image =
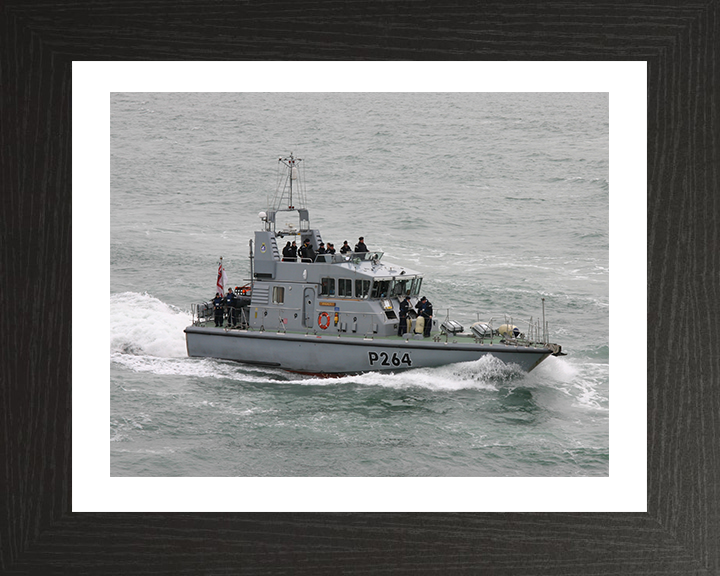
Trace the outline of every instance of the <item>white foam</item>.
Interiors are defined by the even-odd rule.
[[[368,386],[377,386],[396,389],[421,388],[437,391],[452,391],[466,389],[496,390],[499,386],[524,377],[525,373],[518,367],[505,364],[493,356],[485,356],[475,361],[455,364],[434,368],[419,368],[398,373],[370,372],[358,375],[330,379],[324,378],[308,378],[291,382],[303,385],[334,385],[348,383],[353,383]]]
[[[573,403],[576,407],[598,411],[609,412],[607,405],[608,400],[599,389],[602,381],[607,381],[609,368],[607,363],[591,363],[586,361],[581,364],[576,364],[564,359],[550,356],[528,376],[529,382],[542,382],[542,385],[549,386],[564,393],[573,398]]]
[[[242,365],[209,358],[165,358],[139,354],[115,352],[111,354],[111,361],[116,363],[136,372],[144,372],[162,375],[174,375],[203,378],[227,379],[242,382],[269,382],[277,379],[271,371],[264,372],[247,369]]]
[[[111,354],[120,353],[170,358],[187,356],[183,329],[192,322],[190,314],[173,307],[146,293],[125,292],[111,295],[110,304],[110,325],[111,333],[110,348]]]

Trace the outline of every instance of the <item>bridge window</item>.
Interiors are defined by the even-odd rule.
[[[390,292],[392,281],[390,280],[374,280],[371,296],[373,298],[385,298],[390,296]]]
[[[335,296],[335,278],[321,278],[321,290],[320,294],[326,296]]]
[[[352,297],[352,279],[338,279],[338,296],[343,297]]]
[[[355,294],[357,298],[367,298],[369,292],[370,286],[370,280],[361,280],[359,279],[355,281]]]
[[[403,297],[410,291],[411,287],[411,279],[404,279],[402,280],[396,280],[392,291],[392,295],[398,297]]]

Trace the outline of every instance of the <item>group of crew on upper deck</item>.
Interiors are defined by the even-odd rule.
[[[326,248],[325,243],[321,241],[316,252],[310,244],[310,240],[306,238],[299,249],[295,241],[288,241],[282,251],[283,261],[296,261],[299,256],[302,261],[306,261],[315,262],[317,255],[330,254],[335,254],[336,250],[333,243],[328,243]],[[364,238],[360,237],[358,243],[355,245],[354,252],[368,252],[368,249],[364,242]],[[339,250],[342,255],[353,251],[346,239]]]

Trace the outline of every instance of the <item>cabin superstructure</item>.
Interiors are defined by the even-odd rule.
[[[314,331],[332,334],[342,333],[384,336],[396,335],[398,328],[400,298],[410,295],[413,305],[419,296],[422,280],[420,273],[398,265],[383,263],[383,251],[319,254],[322,237],[319,230],[310,227],[309,211],[305,206],[298,165],[301,160],[291,156],[278,160],[287,166],[287,177],[275,199],[274,206],[259,214],[264,230],[256,231],[252,251],[252,297],[249,308],[248,323],[250,328],[263,330]],[[295,241],[299,248],[307,241],[314,254],[313,258],[299,256],[292,258],[283,257],[282,250],[287,242]],[[286,221],[296,219],[297,225]]]

